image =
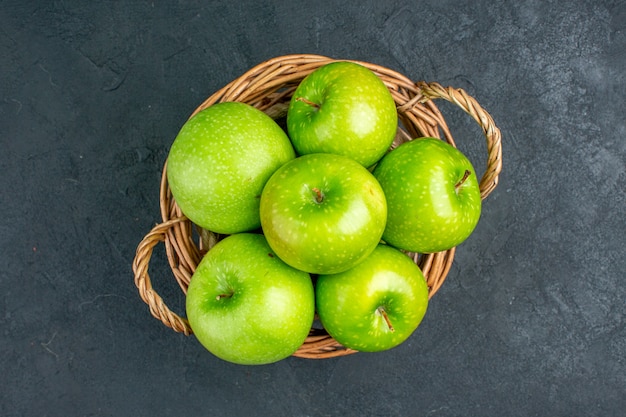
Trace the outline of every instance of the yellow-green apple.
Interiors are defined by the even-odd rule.
[[[186,298],[186,310],[190,325],[199,342],[209,351],[223,360],[238,364],[253,365],[272,363],[290,356],[301,346],[308,334],[314,319],[314,290],[310,275],[287,265],[277,257],[261,234],[243,233],[228,236],[215,245],[201,260],[190,281]]]
[[[408,251],[423,253],[431,253],[447,250],[458,245],[467,239],[477,225],[481,212],[481,197],[476,173],[471,163],[463,153],[451,145],[437,138],[419,138],[401,145],[383,157],[373,172],[383,188],[387,199],[389,213],[383,240],[389,244]]]
[[[345,271],[364,259],[378,244],[385,226],[387,211],[386,200],[380,185],[369,171],[354,160],[340,155],[319,153],[300,156],[279,168],[266,183],[261,196],[260,212],[262,229],[270,245],[281,259],[291,266],[310,273],[327,274]]]
[[[397,128],[398,117],[395,103],[389,90],[377,75],[369,69],[359,64],[346,61],[338,61],[321,66],[307,76],[300,82],[291,99],[287,115],[287,128],[294,147],[299,155],[314,153],[333,153],[351,157],[366,167],[370,167],[382,157],[393,141]]]
[[[167,178],[173,195],[182,212],[192,221],[203,228],[222,234],[231,234],[257,229],[260,225],[259,211],[260,195],[264,184],[277,168],[295,157],[295,153],[287,135],[274,120],[261,111],[247,104],[236,102],[226,102],[213,105],[195,115],[184,124],[173,143],[167,160]]]
[[[316,283],[316,306],[320,321],[328,333],[338,342],[344,346],[355,350],[372,352],[387,350],[397,346],[406,340],[420,324],[426,312],[428,304],[428,288],[421,270],[407,255],[392,247],[380,244],[366,259],[351,269],[342,273],[318,276]]]

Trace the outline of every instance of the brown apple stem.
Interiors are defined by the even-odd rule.
[[[461,179],[455,186],[455,188],[457,191],[468,178],[471,174],[471,171],[469,170],[465,170],[464,176]]]
[[[320,107],[317,103],[311,101],[303,97],[300,97],[296,98],[296,101],[300,101],[317,109],[321,108]]]
[[[377,310],[382,316],[386,323],[388,327],[391,332],[394,332],[395,330],[391,322],[387,313],[384,308],[385,307],[380,306]]]
[[[216,296],[216,300],[218,300],[218,301],[222,299],[223,298],[230,298],[232,296],[232,292],[231,294],[220,294]]]
[[[324,198],[324,196],[320,189],[316,187],[315,187],[311,189],[315,194],[315,199],[316,203],[320,204],[323,202]]]

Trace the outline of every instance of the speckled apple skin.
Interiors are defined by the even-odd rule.
[[[274,173],[264,188],[261,200],[261,220],[263,231],[270,245],[287,264],[310,273],[336,273],[349,269],[372,252],[378,243],[385,227],[387,212],[386,200],[380,185],[369,171],[356,162],[344,156],[329,154],[312,154],[299,157],[287,163]],[[325,196],[322,204],[316,203],[315,187]]]
[[[407,255],[392,247],[381,244],[362,262],[350,270],[335,275],[319,275],[316,284],[316,305],[320,320],[327,332],[338,342],[344,346],[355,350],[372,352],[387,350],[399,345],[409,338],[422,321],[428,306],[428,288],[421,270]],[[393,329],[392,331],[378,308],[383,308]]]
[[[477,176],[471,163],[462,152],[438,138],[420,138],[403,144],[389,153],[382,159],[373,172],[384,190],[388,204],[388,216],[386,228],[383,234],[383,240],[396,247],[409,251],[423,253],[432,253],[447,250],[460,244],[468,238],[475,228],[479,220],[481,212],[481,198]],[[456,192],[454,187],[463,177],[466,170],[470,170],[470,175]]]
[[[309,274],[290,267],[280,260],[271,249],[262,234],[242,233],[229,236],[219,242],[206,254],[198,266],[190,282],[186,299],[187,316],[194,333],[201,344],[219,358],[234,363],[246,365],[256,365],[272,363],[292,355],[304,342],[313,323],[315,306],[313,285]]]
[[[394,100],[385,84],[369,69],[356,63],[341,61],[324,65],[303,79],[291,98],[287,119],[288,132],[298,155],[314,153],[333,153],[350,157],[366,167],[370,167],[382,157],[391,144],[396,134],[398,117]],[[316,103],[318,108],[306,103],[303,99]]]
[[[230,234],[253,230],[260,226],[259,208],[261,191],[267,180],[277,168],[295,157],[295,152],[286,134],[274,120],[259,110],[247,104],[235,102],[217,103],[198,113],[184,124],[171,147],[167,164],[167,179],[173,195],[182,212],[197,225],[217,233]]]

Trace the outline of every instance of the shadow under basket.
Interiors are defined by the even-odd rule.
[[[392,148],[417,137],[438,137],[455,146],[455,142],[443,117],[433,100],[443,99],[458,106],[474,119],[482,129],[486,140],[487,160],[485,171],[480,181],[481,198],[485,199],[497,185],[502,166],[501,135],[492,118],[476,101],[463,90],[442,86],[437,83],[415,82],[390,69],[366,62],[352,61],[367,67],[380,77],[391,93],[396,103],[400,126]],[[154,247],[162,242],[165,246],[168,261],[174,276],[185,295],[190,280],[203,255],[216,243],[224,237],[200,228],[185,217],[173,198],[167,182],[165,162],[160,189],[160,207],[162,222],[156,225],[143,239],[138,246],[133,264],[134,280],[141,297],[148,306],[153,316],[175,331],[190,335],[192,330],[187,319],[171,311],[153,288],[148,270]],[[271,59],[256,66],[215,93],[200,105],[189,117],[218,102],[235,101],[247,103],[263,111],[278,121],[285,117],[291,96],[302,79],[317,68],[338,60],[318,55],[288,55]],[[446,251],[428,254],[412,253],[408,254],[421,269],[429,287],[429,299],[435,294],[444,282],[454,259],[455,248]],[[298,357],[320,359],[350,354],[357,352],[344,347],[332,338],[316,320],[305,342],[293,355]]]

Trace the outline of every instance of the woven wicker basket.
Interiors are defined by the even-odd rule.
[[[486,198],[497,185],[502,163],[500,132],[490,115],[471,97],[464,90],[443,87],[437,83],[415,82],[394,71],[371,63],[354,61],[366,66],[380,77],[389,89],[396,103],[401,125],[393,147],[411,139],[424,136],[439,137],[456,146],[444,118],[432,100],[441,98],[457,105],[473,118],[483,130],[487,146],[487,159],[486,170],[480,181],[481,198]],[[165,163],[160,189],[160,203],[162,222],[156,225],[144,238],[138,246],[133,264],[134,280],[141,297],[148,305],[152,315],[174,330],[188,335],[192,333],[187,319],[171,311],[153,288],[148,271],[149,263],[155,246],[163,241],[171,270],[181,289],[185,294],[192,275],[203,255],[223,237],[197,227],[183,215],[172,196],[167,181]],[[335,60],[327,57],[315,55],[289,55],[275,58],[259,64],[215,93],[199,106],[190,117],[217,102],[236,101],[249,103],[277,119],[285,116],[290,98],[300,81],[307,75],[319,67]],[[351,354],[357,352],[340,346],[316,321],[303,345],[295,352],[294,356],[319,359]],[[433,297],[444,281],[454,260],[454,249],[432,254],[409,254],[423,272],[430,290],[429,297]]]

